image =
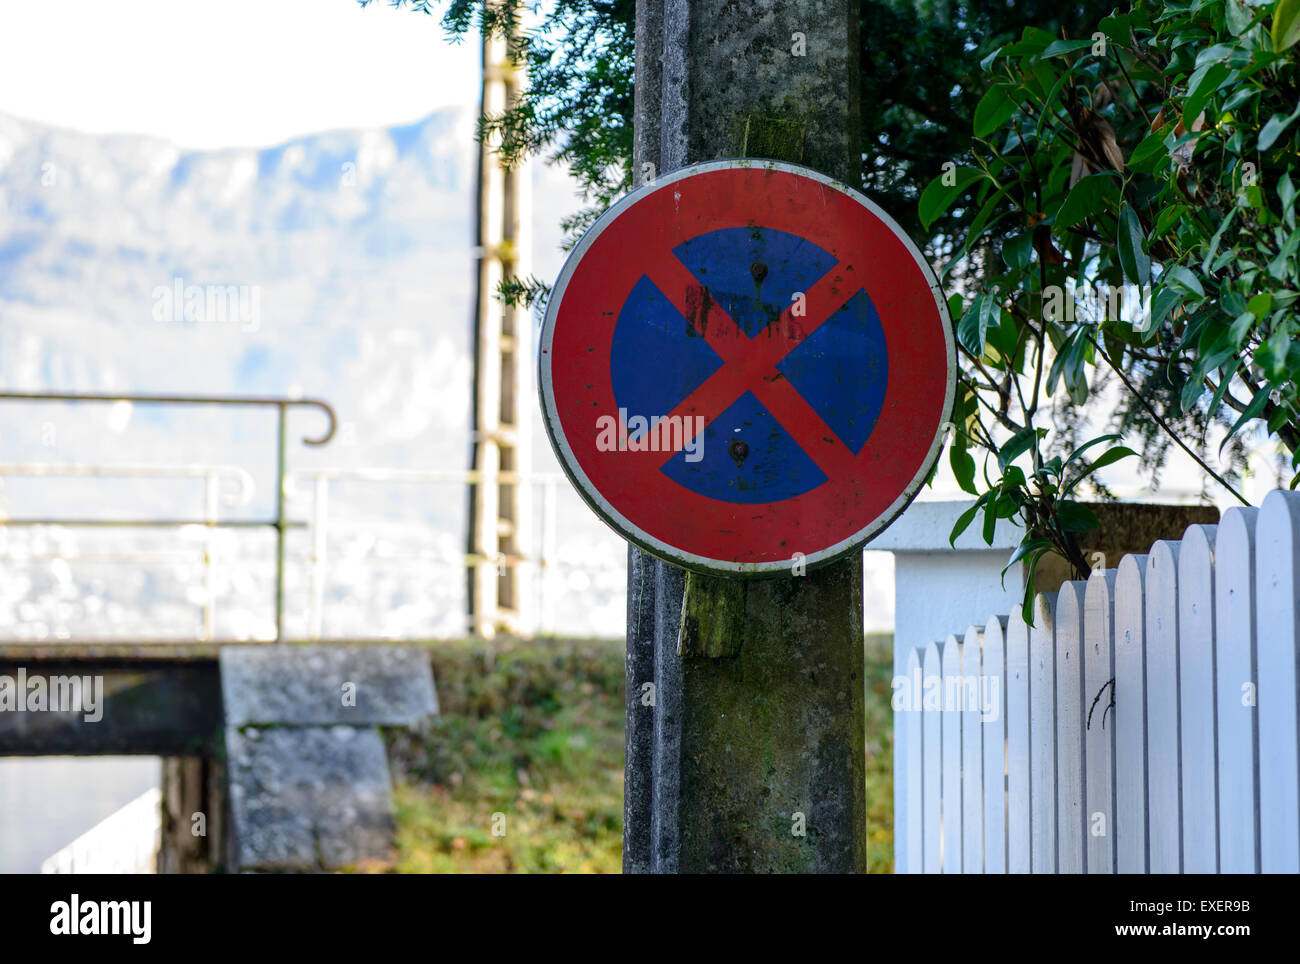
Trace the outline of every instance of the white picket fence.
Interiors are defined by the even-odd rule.
[[[899,872],[928,873],[1300,873],[1300,492],[1275,491],[1255,508],[1231,508],[1216,526],[1191,525],[1181,541],[1159,541],[1147,552],[1037,598],[1032,628],[1018,610],[907,653],[907,693],[921,704],[900,708],[900,680],[895,685],[897,757],[908,810]]]

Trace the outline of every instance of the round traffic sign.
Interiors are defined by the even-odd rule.
[[[722,160],[685,167],[636,190],[608,209],[572,250],[552,293],[540,334],[539,383],[545,426],[562,466],[590,506],[625,538],[672,563],[707,572],[760,576],[825,563],[861,546],[905,508],[925,480],[942,446],[941,430],[954,396],[956,366],[951,325],[938,283],[918,250],[894,222],[861,194],[811,169],[768,160]]]

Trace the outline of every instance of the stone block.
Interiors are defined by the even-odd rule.
[[[384,859],[390,856],[394,826],[390,779],[384,744],[377,729],[341,726],[292,728],[227,727],[226,743],[233,836],[232,870],[309,872],[340,868],[364,860]]]
[[[252,724],[301,725],[410,725],[439,711],[428,653],[418,648],[393,646],[332,646],[254,645],[222,647],[220,658],[226,725],[240,727]],[[349,694],[345,684],[354,684],[356,690]]]

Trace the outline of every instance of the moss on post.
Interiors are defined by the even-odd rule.
[[[747,158],[765,158],[800,164],[804,160],[805,126],[796,118],[783,118],[766,114],[750,113],[739,118],[736,125],[738,132],[736,138],[738,155]]]
[[[740,653],[745,623],[746,585],[739,580],[711,577],[688,571],[686,575],[684,598],[678,641],[678,654],[684,658],[696,657],[709,658],[735,657]]]

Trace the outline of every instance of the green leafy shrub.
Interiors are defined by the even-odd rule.
[[[1081,579],[1088,569],[1073,535],[1097,523],[1076,498],[1096,470],[1135,453],[1109,434],[1080,443],[1071,435],[1103,369],[1113,373],[1125,391],[1118,428],[1180,445],[1234,495],[1231,470],[1221,475],[1206,460],[1211,428],[1239,463],[1243,428],[1270,434],[1300,468],[1300,325],[1294,309],[1300,290],[1295,180],[1300,111],[1295,44],[1300,37],[1300,0],[1263,4],[1232,0],[1162,4],[1139,1],[1100,20],[1089,37],[1058,37],[1034,26],[984,59],[991,83],[974,111],[970,163],[948,165],[922,192],[918,214],[926,226],[957,211],[966,237],[943,271],[951,285],[966,292],[950,298],[963,362],[949,458],[958,480],[979,502],[955,527],[953,539],[981,514],[989,537],[997,518],[1019,516],[1027,532],[1014,560],[1025,559],[1031,574],[1024,603],[1029,619],[1033,565],[1048,551],[1065,556]],[[1075,412],[1040,426],[1052,397],[1063,395]],[[972,449],[984,454],[981,486]]]

